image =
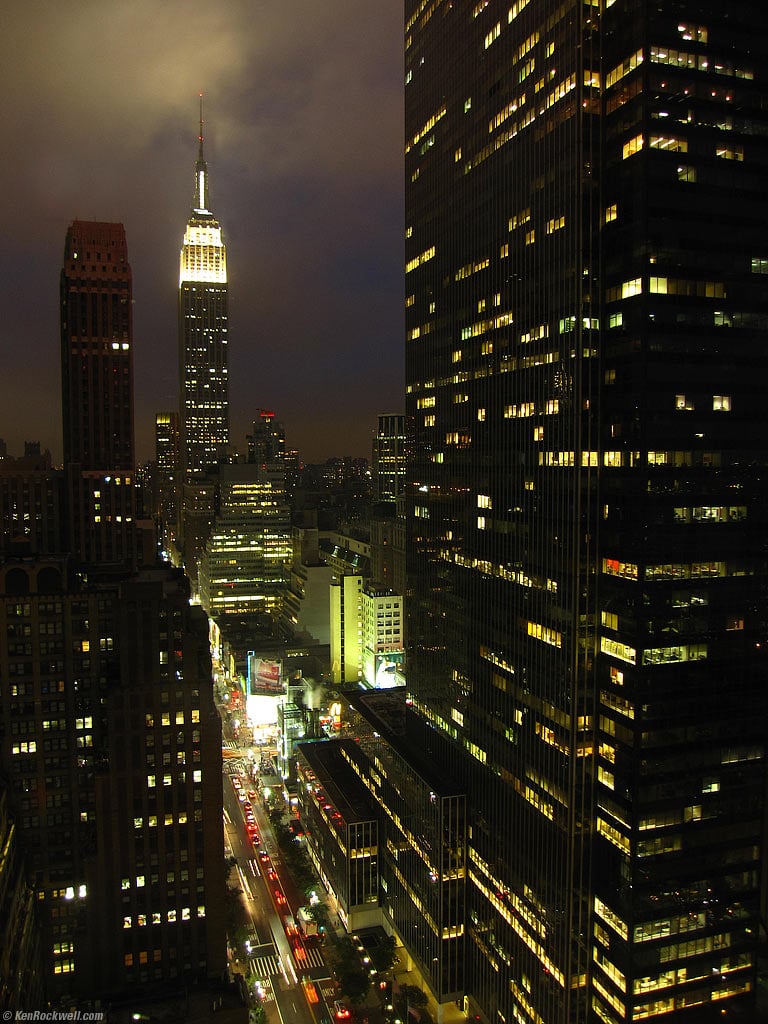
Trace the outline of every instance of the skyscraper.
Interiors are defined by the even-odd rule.
[[[217,512],[201,557],[198,576],[201,603],[210,617],[259,615],[277,621],[280,617],[289,582],[289,566],[292,552],[290,514],[281,480],[275,481],[261,465],[250,463],[221,465],[218,477]]]
[[[47,461],[39,453],[7,478],[2,495],[4,529],[25,543],[0,544],[0,768],[28,871],[41,932],[46,999],[121,997],[137,983],[177,991],[182,982],[206,983],[220,977],[225,963],[221,814],[221,735],[213,700],[207,624],[201,610],[190,607],[188,581],[172,567],[139,568],[134,507],[132,385],[131,279],[122,224],[74,222],[68,233],[61,282],[61,342],[66,500],[60,516],[56,480],[47,471],[35,480],[34,467]]]
[[[179,420],[177,411],[156,413],[155,424],[155,447],[156,469],[155,504],[153,511],[158,520],[158,527],[164,550],[169,551],[175,544],[178,514],[179,474]]]
[[[135,519],[133,393],[132,281],[123,224],[74,221],[67,233],[60,287],[63,447],[69,517],[69,547],[75,557],[83,562],[120,561],[133,559]]]
[[[372,452],[372,470],[374,485],[374,501],[395,501],[403,491],[405,476],[405,457],[406,453],[405,420],[403,414],[379,414],[376,431],[373,441]]]
[[[374,504],[370,522],[371,552],[371,572],[373,579],[390,586],[399,594],[405,594],[405,509],[404,492],[406,476],[406,444],[405,415],[401,414],[379,414],[376,434],[373,441],[372,475]]]
[[[263,465],[277,462],[282,464],[285,451],[285,432],[282,424],[275,419],[275,412],[265,409],[256,409],[257,417],[253,421],[251,433],[246,436],[248,462]]]
[[[191,213],[186,227],[180,256],[179,303],[180,415],[182,468],[185,476],[191,478],[204,474],[209,466],[216,464],[229,443],[229,410],[227,328],[227,278],[226,253],[220,225],[209,208],[208,172],[203,150],[203,125],[201,100],[198,158],[195,167],[195,183]]]
[[[162,983],[174,987],[184,978],[200,983],[220,976],[226,959],[221,897],[224,891],[221,819],[221,727],[213,702],[207,623],[201,610],[190,605],[188,583],[182,572],[167,566],[128,573],[121,568],[111,574],[92,565],[87,575],[70,573],[66,556],[6,558],[0,563],[0,672],[9,682],[0,695],[0,759],[42,927],[47,999],[69,994],[89,999],[127,993],[133,984]]]
[[[754,994],[765,757],[766,420],[762,411],[768,342],[766,226],[768,12],[760,2],[564,3],[559,0],[486,0],[471,4],[406,0],[406,409],[415,435],[408,501],[410,615],[408,681],[415,711],[431,728],[434,763],[442,758],[467,785],[467,932],[438,936],[444,947],[463,942],[464,986],[471,1007],[489,1021],[563,1023],[652,1019],[710,1021],[733,1003],[748,1005]]]

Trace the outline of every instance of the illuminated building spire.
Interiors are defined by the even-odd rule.
[[[199,142],[199,148],[195,171],[195,190],[193,200],[193,212],[198,213],[209,213],[208,204],[208,178],[207,165],[204,158],[203,107],[203,93],[199,93],[200,107],[199,130],[198,138]]]
[[[198,151],[195,169],[195,188],[191,209],[184,233],[179,262],[180,449],[182,473],[185,480],[200,478],[225,455],[229,441],[227,274],[226,251],[221,226],[210,207],[208,184],[208,171],[204,153],[203,97],[200,93]],[[187,521],[182,528],[185,550],[185,562],[190,568],[190,575],[195,574],[198,555],[192,529]],[[190,519],[182,510],[182,520]]]

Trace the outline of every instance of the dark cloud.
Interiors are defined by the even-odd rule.
[[[136,362],[136,425],[140,459],[151,456],[154,412],[177,406],[176,299],[179,248],[192,194],[198,90],[205,91],[206,147],[213,209],[225,229],[230,276],[233,439],[241,442],[256,407],[272,406],[283,420],[290,443],[309,461],[335,454],[368,454],[376,413],[402,408],[402,6],[389,0],[254,0],[134,0],[123,4],[94,0],[61,3],[26,0],[5,10],[0,48],[4,130],[0,139],[4,198],[0,230],[0,274],[3,316],[0,320],[0,433],[17,453],[25,439],[39,439],[60,455],[58,275],[66,228],[74,218],[124,221],[134,278]]]

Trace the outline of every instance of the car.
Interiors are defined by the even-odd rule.
[[[302,982],[305,994],[309,1003],[315,1004],[319,1002],[319,996],[316,984],[312,981],[308,979],[303,979]]]
[[[273,867],[270,866],[267,870],[267,876],[270,881],[275,881],[278,877],[276,872]]]
[[[262,862],[266,864],[270,861],[270,856],[266,849],[259,849],[259,857]]]
[[[281,889],[276,887],[273,891],[276,902],[280,905],[284,905],[286,903],[286,899]]]
[[[337,1020],[351,1020],[351,1012],[349,1008],[338,1000],[334,1001],[334,1015]]]
[[[252,805],[250,801],[246,800],[244,803],[244,810],[248,813],[252,813]]]

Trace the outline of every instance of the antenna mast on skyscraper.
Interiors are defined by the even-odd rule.
[[[203,143],[204,139],[203,130],[203,94],[202,90],[199,94],[200,111],[199,124],[199,159],[203,160]]]

